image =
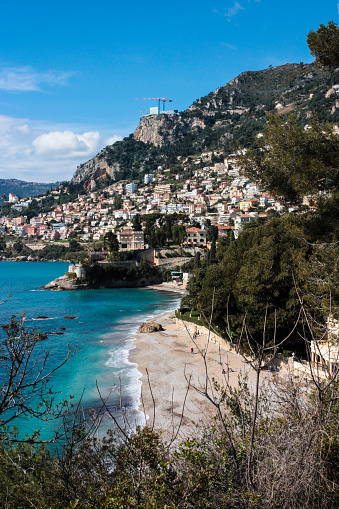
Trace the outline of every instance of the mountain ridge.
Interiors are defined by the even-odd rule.
[[[23,181],[19,179],[0,179],[0,196],[6,195],[8,198],[8,194],[11,193],[18,195],[21,198],[25,198],[37,196],[52,188],[54,189],[58,187],[61,182],[47,183],[31,182]]]
[[[166,167],[177,165],[180,157],[184,158],[204,151],[217,150],[226,154],[233,151],[237,145],[247,147],[255,145],[255,137],[264,127],[266,115],[271,112],[287,113],[294,112],[301,123],[306,123],[315,111],[320,121],[339,122],[339,99],[338,90],[333,87],[333,81],[338,75],[323,72],[313,64],[288,64],[257,71],[244,71],[229,82],[197,100],[183,112],[172,114],[147,115],[141,119],[137,128],[129,137],[105,148],[91,160],[79,166],[71,181],[72,186],[88,188],[105,177],[113,180],[128,179],[141,179],[145,173],[157,170],[158,166]]]

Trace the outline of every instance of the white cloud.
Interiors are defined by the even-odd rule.
[[[111,137],[112,126],[102,126],[98,131],[91,131],[88,126],[74,125],[62,125],[54,124],[44,121],[35,121],[25,118],[16,118],[0,115],[0,178],[15,178],[27,181],[51,182],[71,179],[78,165],[88,160],[94,156],[106,145],[122,139],[118,133]]]
[[[121,141],[123,139],[122,136],[118,135],[114,135],[112,136],[105,141],[105,145],[107,146],[108,145],[112,145],[117,141]]]
[[[234,1],[234,3],[233,7],[226,9],[225,13],[224,15],[229,19],[236,15],[239,11],[244,10],[246,10],[236,1]]]
[[[43,85],[66,85],[68,79],[73,73],[50,70],[46,72],[38,72],[30,67],[20,67],[16,68],[10,67],[12,68],[5,68],[0,71],[0,90],[11,92],[41,91]]]
[[[32,144],[36,154],[39,156],[68,157],[90,156],[93,152],[99,148],[99,142],[100,136],[99,132],[85,132],[82,134],[78,134],[72,131],[54,132],[44,133],[33,140]]]
[[[12,127],[12,130],[22,134],[23,135],[28,136],[31,134],[31,130],[28,125],[29,124],[25,124],[23,125],[17,125]]]

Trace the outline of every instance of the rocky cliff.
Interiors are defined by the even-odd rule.
[[[182,138],[187,132],[199,129],[203,129],[205,126],[204,120],[199,118],[184,118],[186,117],[178,114],[161,114],[159,115],[150,115],[143,117],[133,135],[134,139],[138,141],[160,147],[166,144],[173,144]]]
[[[107,175],[114,178],[116,168],[114,166],[110,166],[104,158],[99,154],[87,162],[78,166],[76,171],[73,176],[70,184],[77,187],[82,185],[88,190],[90,186],[95,187],[95,181]]]

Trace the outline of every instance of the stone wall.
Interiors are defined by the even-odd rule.
[[[197,325],[191,322],[189,322],[176,318],[176,329],[181,330],[186,329],[192,336],[196,333],[201,336],[208,338],[209,332],[207,328],[203,326]],[[232,345],[231,343],[212,331],[210,331],[210,339],[213,343],[218,344],[224,349],[230,352],[238,353],[235,345]]]
[[[162,266],[166,268],[172,268],[178,266],[180,266],[189,261],[193,258],[190,257],[172,257],[174,258],[169,258],[163,259],[155,258],[155,265],[158,266]]]

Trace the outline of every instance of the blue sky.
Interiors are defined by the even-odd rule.
[[[158,104],[147,101],[134,101],[140,97],[168,97],[173,100],[170,108],[184,110],[195,100],[229,81],[242,71],[257,70],[290,62],[309,62],[313,60],[306,43],[307,32],[330,20],[339,21],[339,0],[213,0],[131,1],[101,0],[2,0],[0,25],[0,178],[15,178],[31,181],[49,182],[71,178],[78,165],[98,153],[104,146],[130,134],[137,126],[141,111]]]

